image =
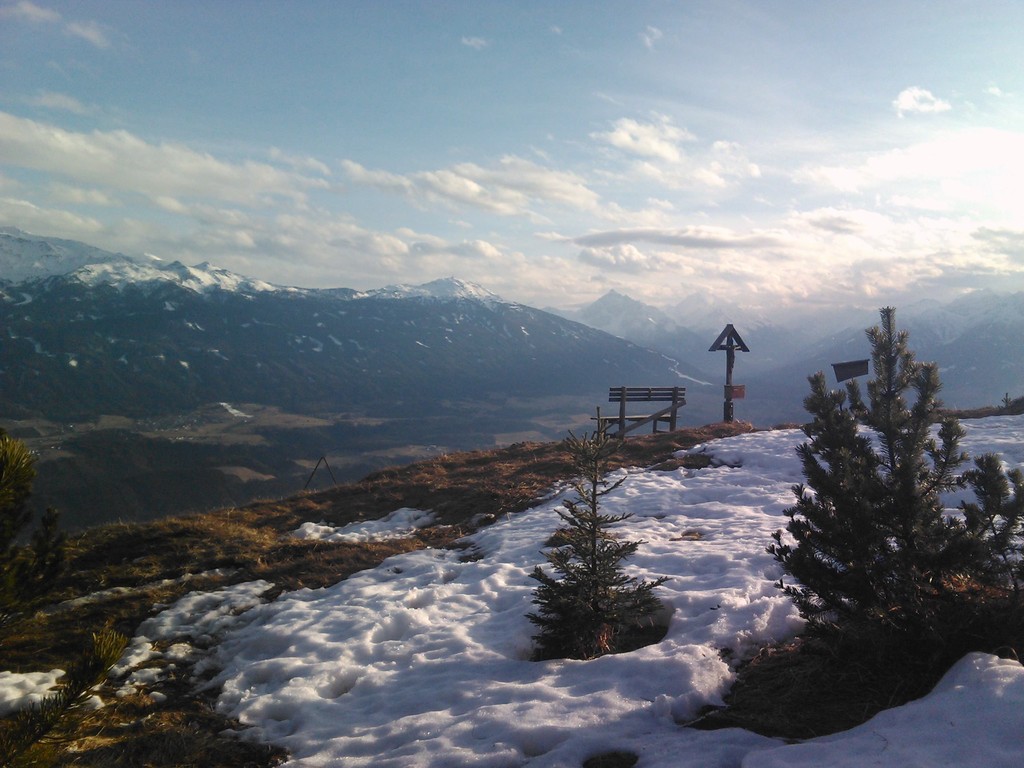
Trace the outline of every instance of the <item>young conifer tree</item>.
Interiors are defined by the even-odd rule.
[[[997,455],[989,453],[975,458],[975,467],[964,474],[964,478],[974,491],[976,502],[962,504],[966,530],[979,542],[979,557],[984,574],[991,584],[1009,587],[1012,591],[1009,608],[1016,613],[1020,611],[1022,584],[1024,577],[1024,559],[1020,556],[1024,547],[1024,473],[1019,469],[1004,470],[1001,460]]]
[[[608,530],[611,525],[630,518],[631,514],[607,515],[600,512],[600,499],[622,484],[622,479],[609,483],[606,478],[608,459],[619,445],[601,431],[578,438],[571,434],[564,442],[571,455],[576,476],[572,484],[577,498],[563,502],[565,510],[556,510],[567,526],[559,532],[561,544],[544,555],[557,577],[550,575],[537,566],[531,576],[541,583],[535,590],[534,602],[539,608],[527,617],[540,629],[534,639],[539,643],[539,657],[589,659],[618,650],[618,642],[624,630],[640,626],[662,607],[653,592],[666,578],[649,581],[629,577],[622,572],[622,562],[636,552],[642,541],[620,541]]]
[[[31,513],[27,506],[35,473],[33,455],[21,441],[11,438],[0,429],[0,627],[7,623],[29,600],[48,589],[63,563],[64,536],[57,531],[57,513],[48,509],[39,528],[33,533],[30,545],[20,546],[17,539],[30,521]]]
[[[977,552],[961,523],[945,516],[940,494],[958,484],[957,468],[967,459],[958,444],[964,433],[955,418],[943,419],[935,441],[931,429],[938,415],[940,383],[935,365],[918,363],[907,346],[907,332],[896,330],[894,309],[881,309],[881,325],[868,330],[874,374],[865,402],[855,381],[848,383],[846,392],[828,390],[823,372],[810,377],[811,393],[804,403],[813,420],[803,428],[809,440],[798,448],[806,483],[795,487],[796,505],[787,512],[792,543],[784,542],[780,530],[769,550],[799,585],[783,585],[813,629],[851,621],[864,621],[919,634],[937,631],[937,608],[948,595],[949,584],[978,567]]]

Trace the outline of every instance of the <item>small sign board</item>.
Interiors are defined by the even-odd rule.
[[[849,361],[832,364],[836,377],[837,383],[852,378],[868,374],[868,368],[869,360],[864,359],[862,360]]]
[[[725,385],[725,390],[724,395],[727,400],[744,399],[745,397],[745,385]]]

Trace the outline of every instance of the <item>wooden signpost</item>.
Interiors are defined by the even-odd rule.
[[[725,328],[708,350],[712,352],[723,350],[727,352],[726,367],[726,378],[724,393],[723,421],[728,422],[734,421],[734,400],[745,398],[745,385],[733,385],[732,378],[736,349],[748,353],[749,349],[731,323],[727,324]]]

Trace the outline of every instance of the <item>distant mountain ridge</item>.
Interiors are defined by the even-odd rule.
[[[737,356],[736,381],[746,385],[746,399],[737,406],[737,416],[765,424],[803,419],[802,399],[808,391],[807,376],[818,370],[825,370],[833,384],[831,363],[870,356],[864,330],[878,322],[878,313],[836,308],[835,315],[800,324],[778,322],[725,305],[715,308],[698,297],[673,309],[661,310],[612,291],[588,305],[565,315],[714,373],[723,364],[707,351],[726,321],[734,324],[751,351]],[[945,305],[929,299],[897,309],[897,323],[910,332],[910,345],[919,360],[937,362],[943,383],[943,399],[949,407],[972,408],[998,404],[1007,393],[1013,398],[1024,394],[1024,293],[1004,294],[982,291],[967,294]],[[722,381],[723,373],[710,374],[710,380]]]
[[[120,289],[145,283],[173,283],[199,293],[217,290],[251,293],[274,291],[285,291],[293,293],[314,293],[321,290],[278,285],[236,274],[207,262],[188,267],[179,261],[167,262],[152,256],[141,259],[103,250],[80,242],[34,235],[12,227],[0,227],[0,282],[13,284],[53,277],[66,277],[90,286],[107,285]],[[501,298],[480,286],[452,277],[439,279],[422,285],[393,285],[372,291],[357,291],[350,289],[325,289],[336,296],[348,298],[375,296],[381,298],[402,299],[407,298],[474,299],[486,302],[502,302]]]
[[[481,287],[450,277],[419,286],[393,286],[374,291],[280,287],[205,264],[189,267],[180,263],[144,262],[69,242],[36,237],[6,229],[2,234],[4,266],[31,259],[31,267],[9,272],[33,275],[17,282],[7,281],[0,291],[0,315],[7,335],[0,353],[0,378],[7,415],[33,414],[60,419],[81,419],[108,412],[136,417],[177,412],[220,401],[265,403],[304,412],[372,409],[413,413],[437,402],[572,393],[591,399],[611,384],[650,381],[662,385],[694,379],[680,363],[632,343],[527,306],[506,302]]]
[[[6,282],[15,283],[30,279],[66,274],[79,268],[89,265],[136,261],[124,255],[112,253],[80,242],[55,238],[35,236],[13,227],[0,227],[0,283]]]
[[[683,425],[707,424],[721,419],[724,354],[709,352],[719,318],[704,305],[705,325],[690,327],[671,310],[658,310],[621,294],[610,294],[569,318],[504,300],[485,289],[451,276],[422,285],[395,285],[375,290],[295,288],[251,279],[206,263],[193,266],[111,253],[84,244],[0,229],[0,421],[41,455],[35,505],[56,505],[73,525],[198,510],[295,493],[310,481],[318,457],[329,455],[335,472],[345,480],[413,458],[519,440],[550,440],[593,427],[594,407],[606,407],[609,386],[687,386]],[[1024,296],[971,296],[943,307],[925,302],[896,312],[920,359],[940,362],[946,404],[957,407],[987,406],[1024,393],[1024,367],[1019,340],[1024,332]],[[737,355],[734,383],[746,385],[746,398],[736,403],[736,417],[762,426],[802,420],[807,375],[838,361],[868,356],[863,329],[877,321],[877,315],[817,339],[749,318],[736,326],[752,351]]]
[[[0,312],[8,336],[0,354],[0,377],[9,410],[58,416],[104,412],[169,412],[221,400],[268,402],[286,407],[347,408],[368,406],[414,408],[442,397],[452,400],[470,394],[497,395],[509,389],[511,370],[516,393],[574,393],[597,398],[606,384],[680,381],[691,386],[690,413],[716,420],[714,387],[722,361],[708,350],[728,307],[712,311],[696,297],[684,309],[661,310],[614,291],[575,312],[548,312],[509,302],[479,286],[451,277],[420,285],[394,285],[375,290],[295,288],[247,278],[206,263],[193,266],[116,254],[72,241],[35,236],[9,227],[0,228]],[[897,322],[911,331],[911,346],[921,360],[935,360],[943,373],[945,400],[956,408],[987,405],[1024,392],[1024,359],[1019,342],[1024,332],[1024,296],[973,293],[944,306],[928,300],[897,310]],[[736,327],[752,351],[737,358],[736,380],[747,385],[747,401],[737,408],[738,417],[761,421],[800,419],[808,374],[842,360],[868,356],[863,330],[878,319],[865,313],[861,324],[834,331],[807,322],[797,330],[750,315]],[[702,326],[688,326],[695,312],[704,318]]]
[[[490,306],[505,303],[499,296],[478,285],[464,281],[454,277],[449,277],[435,280],[421,285],[412,286],[408,285],[394,285],[373,291],[364,292],[363,296],[371,296],[382,299],[393,299],[426,298],[438,300],[460,299],[478,301]]]
[[[7,228],[0,235],[0,423],[40,455],[33,507],[56,506],[70,527],[209,509],[297,493],[314,480],[318,458],[330,459],[329,479],[354,480],[373,470],[448,451],[490,447],[514,441],[561,439],[567,431],[592,429],[594,412],[613,385],[684,385],[691,394],[683,424],[713,421],[708,388],[681,362],[588,326],[502,299],[483,288],[452,277],[420,285],[396,285],[376,290],[294,288],[251,279],[205,263],[194,266],[109,253],[83,244],[34,236]]]

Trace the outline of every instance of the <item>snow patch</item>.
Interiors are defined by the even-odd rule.
[[[222,407],[231,415],[238,418],[243,418],[245,419],[252,418],[252,416],[241,411],[235,408],[231,404],[224,402],[218,403]]]
[[[321,540],[335,542],[356,542],[379,541],[395,538],[405,538],[416,530],[434,524],[437,518],[431,512],[409,508],[401,508],[380,519],[349,524],[341,527],[334,527],[321,523],[305,523],[291,535],[295,538],[305,540]]]
[[[40,702],[45,697],[51,693],[58,681],[64,674],[64,670],[58,669],[53,669],[45,672],[16,673],[8,671],[0,671],[0,717],[4,717],[12,713],[29,707]]]

